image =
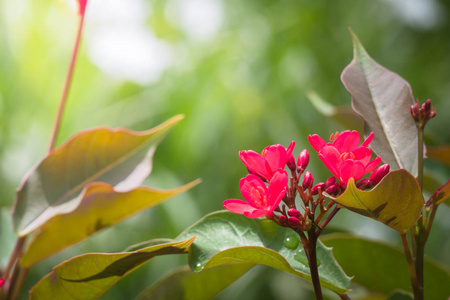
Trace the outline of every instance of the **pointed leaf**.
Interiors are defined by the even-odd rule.
[[[101,253],[84,254],[73,258],[53,268],[53,271],[40,280],[30,291],[30,299],[75,299],[79,300],[86,299],[96,299],[105,292],[120,279],[141,266],[146,262],[156,256],[171,254],[179,254],[186,253],[195,238],[195,237],[182,241],[169,243],[149,247],[133,252],[113,253],[109,254]]]
[[[431,202],[432,200],[435,205],[438,205],[442,203],[447,203],[445,204],[450,205],[450,201],[445,201],[450,199],[450,178],[444,185],[437,189],[434,193],[430,198]]]
[[[364,126],[363,118],[356,113],[352,109],[345,107],[336,107],[322,99],[318,94],[310,90],[306,95],[309,100],[314,107],[322,114],[332,119],[338,123],[342,125],[347,129],[352,130],[362,131]]]
[[[349,180],[347,188],[345,192],[337,198],[333,198],[335,202],[348,209],[362,215],[377,220],[398,231],[404,233],[415,224],[421,213],[424,204],[424,200],[419,186],[416,180],[410,173],[403,169],[391,172],[371,191],[363,191],[356,188],[353,178]]]
[[[137,299],[142,300],[148,299],[169,300],[177,299],[182,300],[208,300],[212,298],[247,272],[254,265],[243,263],[232,263],[205,270],[199,273],[193,271],[187,266],[180,268],[173,272],[167,277],[156,283],[137,297]]]
[[[442,146],[428,147],[426,152],[427,156],[448,166],[450,166],[450,145],[444,145]]]
[[[417,146],[417,131],[415,123],[410,114],[410,106],[415,103],[410,86],[403,78],[380,65],[369,56],[356,36],[351,32],[354,48],[354,57],[352,61],[342,72],[341,79],[344,85],[351,95],[353,109],[365,119],[365,136],[372,132],[376,133],[370,146],[378,156],[394,170],[404,168],[415,176],[417,172],[418,151]]]
[[[300,243],[298,235],[290,229],[279,226],[268,220],[251,219],[244,216],[231,213],[227,211],[220,211],[208,215],[189,228],[176,239],[180,240],[188,236],[196,235],[197,239],[190,249],[189,254],[189,263],[192,269],[198,271],[231,263],[247,263],[265,265],[287,272],[311,281],[307,259]],[[350,279],[341,269],[333,257],[331,250],[319,242],[317,246],[317,252],[321,282],[322,286],[341,294],[346,293],[350,283]]]
[[[354,276],[352,281],[374,292],[379,292],[387,295],[396,290],[399,289],[412,292],[406,260],[402,248],[389,245],[384,242],[371,240],[350,234],[340,234],[331,234],[322,236],[322,240],[325,245],[333,248],[334,255],[347,274]],[[442,300],[446,300],[450,294],[450,274],[437,263],[426,257],[424,264],[424,269],[425,299]]]
[[[77,207],[82,199],[82,192],[86,185],[93,182],[104,182],[114,186],[116,191],[128,191],[139,186],[151,171],[152,164],[151,159],[157,144],[164,136],[182,117],[178,116],[150,130],[142,132],[135,132],[125,129],[115,129],[99,128],[85,131],[77,134],[62,146],[56,149],[46,157],[33,169],[25,176],[17,192],[13,213],[13,222],[15,230],[19,236],[24,236],[35,230],[55,215],[70,211]]]
[[[24,267],[29,267],[33,264],[71,245],[80,241],[99,230],[115,224],[132,215],[142,210],[158,204],[177,194],[185,191],[197,184],[200,181],[196,181],[181,187],[170,190],[160,190],[143,187],[137,188],[128,192],[116,192],[110,185],[103,183],[95,183],[88,186],[81,201],[79,206],[73,211],[58,215],[52,218],[42,225],[33,236],[30,246],[22,257],[21,262]]]

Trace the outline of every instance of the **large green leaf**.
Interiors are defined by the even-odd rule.
[[[359,214],[366,216],[381,222],[403,234],[415,224],[421,213],[424,204],[424,200],[419,186],[415,178],[405,170],[401,169],[389,173],[375,188],[369,191],[363,191],[356,188],[353,178],[349,180],[347,188],[345,192],[333,200],[340,205]]]
[[[402,248],[392,246],[380,241],[375,241],[359,237],[349,234],[333,234],[325,235],[321,237],[324,244],[333,248],[334,255],[346,273],[354,276],[353,281],[358,284],[370,290],[388,295],[395,290],[400,289],[408,291],[412,291],[405,257]],[[442,300],[446,300],[450,295],[450,276],[449,272],[430,259],[426,258],[424,263],[425,289],[425,299]]]
[[[179,300],[209,300],[221,291],[239,278],[254,266],[248,263],[233,263],[219,266],[214,268],[210,268],[201,272],[194,272],[187,266],[178,269],[162,280],[154,284],[140,295],[137,299],[143,300],[147,299],[170,300],[176,299]]]
[[[135,132],[125,129],[115,129],[99,128],[85,131],[77,134],[63,145],[52,152],[25,176],[17,192],[13,213],[13,222],[15,229],[19,236],[24,236],[30,233],[56,215],[74,210],[79,204],[83,198],[86,185],[95,182],[104,182],[114,186],[115,190],[119,192],[128,191],[139,186],[151,171],[152,163],[151,159],[157,144],[164,136],[183,116],[178,116],[150,130],[142,132]]]
[[[297,234],[290,229],[279,226],[268,220],[251,219],[244,216],[231,213],[227,211],[221,211],[207,215],[189,228],[176,239],[182,240],[187,237],[197,235],[196,241],[189,250],[189,263],[192,269],[197,271],[236,262],[266,265],[290,273],[311,281],[307,259]],[[319,242],[317,246],[318,267],[322,286],[341,294],[346,293],[350,283],[350,279],[342,270],[334,259],[331,250]]]
[[[23,266],[28,267],[42,259],[59,251],[75,243],[80,241],[99,230],[115,224],[128,217],[142,210],[158,204],[169,198],[190,188],[199,182],[196,181],[181,187],[170,190],[160,190],[144,187],[140,187],[128,192],[117,192],[109,185],[102,183],[96,183],[89,186],[85,192],[79,206],[73,211],[63,214],[57,215],[49,220],[40,227],[33,236],[31,244],[22,258],[21,262]]]
[[[105,292],[116,282],[136,269],[149,260],[156,256],[171,254],[179,254],[186,253],[195,238],[195,237],[182,241],[155,245],[132,252],[114,253],[107,254],[103,253],[84,254],[73,258],[53,268],[53,271],[40,280],[32,289],[30,293],[30,299],[75,299],[79,300],[96,299]]]
[[[445,184],[436,190],[430,198],[435,204],[436,205],[438,205],[442,203],[446,203],[446,204],[450,205],[449,201],[445,201],[450,199],[450,178]]]
[[[416,176],[417,168],[418,146],[416,125],[410,114],[410,106],[415,103],[410,86],[403,78],[380,65],[369,56],[355,34],[351,31],[354,49],[354,57],[352,61],[342,72],[341,79],[344,85],[351,95],[353,109],[363,117],[365,122],[365,136],[374,131],[375,135],[370,147],[382,158],[385,163],[389,163],[392,170],[404,168]]]

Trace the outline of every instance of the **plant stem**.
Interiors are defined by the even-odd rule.
[[[434,219],[437,209],[438,206],[434,204],[433,203],[431,213],[428,218],[427,222],[427,226],[425,232],[425,240],[426,242],[430,233],[431,229]]]
[[[349,294],[338,294],[342,300],[351,300],[351,298],[347,295]]]
[[[316,237],[317,238],[321,233],[325,227],[332,219],[337,213],[340,209],[340,207],[336,206],[333,210],[320,225],[317,229],[315,233]]]
[[[309,243],[308,244],[308,253],[309,251],[308,260],[312,282],[314,287],[315,295],[317,300],[323,300],[323,297],[320,283],[320,279],[318,271],[317,258],[317,250],[316,252],[317,239],[314,227],[312,227],[308,232]]]
[[[419,287],[417,279],[416,272],[414,265],[413,260],[410,249],[406,234],[400,234],[404,251],[408,267],[409,274],[410,274],[411,285],[413,290],[415,300],[419,300],[419,299],[423,300],[423,291],[421,294]],[[420,296],[422,293],[422,297]]]
[[[75,64],[81,39],[82,31],[84,20],[84,13],[80,17],[80,18],[75,44],[73,49],[72,56],[69,66],[63,91],[61,98],[56,120],[53,128],[53,132],[50,143],[49,147],[48,152],[51,152],[55,146],[59,131],[62,117],[67,100],[70,89],[71,84],[74,71]]]

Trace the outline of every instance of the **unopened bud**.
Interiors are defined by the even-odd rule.
[[[293,155],[294,154],[291,154],[287,161],[287,163],[286,163],[288,167],[291,171],[296,171],[296,168],[295,159]]]
[[[303,149],[298,157],[297,162],[297,169],[298,171],[306,169],[309,163],[309,154],[307,150],[308,149]]]
[[[279,216],[279,221],[281,224],[285,224],[287,220],[286,216],[282,215]]]
[[[301,221],[296,217],[290,217],[288,220],[289,225],[293,227],[297,227],[301,225]]]
[[[334,195],[338,193],[340,190],[340,185],[338,183],[334,183],[334,184],[325,189],[325,192],[330,195]]]
[[[356,184],[356,187],[359,189],[364,190],[364,189],[372,187],[370,183],[371,183],[369,178],[364,178],[366,179],[363,179]]]
[[[323,192],[325,185],[326,184],[322,182],[320,183],[319,183],[312,187],[311,192],[312,195],[317,195],[319,191],[319,187]]]
[[[300,212],[296,209],[292,209],[294,208],[290,209],[287,212],[288,215],[292,217],[298,217],[300,216]]]
[[[302,185],[303,189],[306,189],[312,186],[313,182],[313,178],[312,174],[308,171],[306,171],[304,175],[304,177]]]
[[[375,169],[371,175],[369,179],[372,186],[374,186],[378,184],[389,172],[390,168],[389,164],[385,164]]]
[[[0,277],[0,288],[4,285],[5,279],[2,277]]]
[[[423,107],[426,112],[430,111],[431,107],[431,101],[429,98],[428,101],[427,99],[423,105]]]
[[[332,185],[336,183],[336,178],[333,176],[332,176],[328,178],[325,183],[325,189],[326,189]]]

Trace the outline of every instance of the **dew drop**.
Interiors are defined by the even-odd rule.
[[[298,247],[299,241],[298,237],[294,234],[291,234],[287,236],[284,241],[284,246],[290,249],[296,249]]]
[[[202,264],[201,263],[197,263],[195,268],[195,272],[196,270],[197,272],[202,270],[203,268]]]

